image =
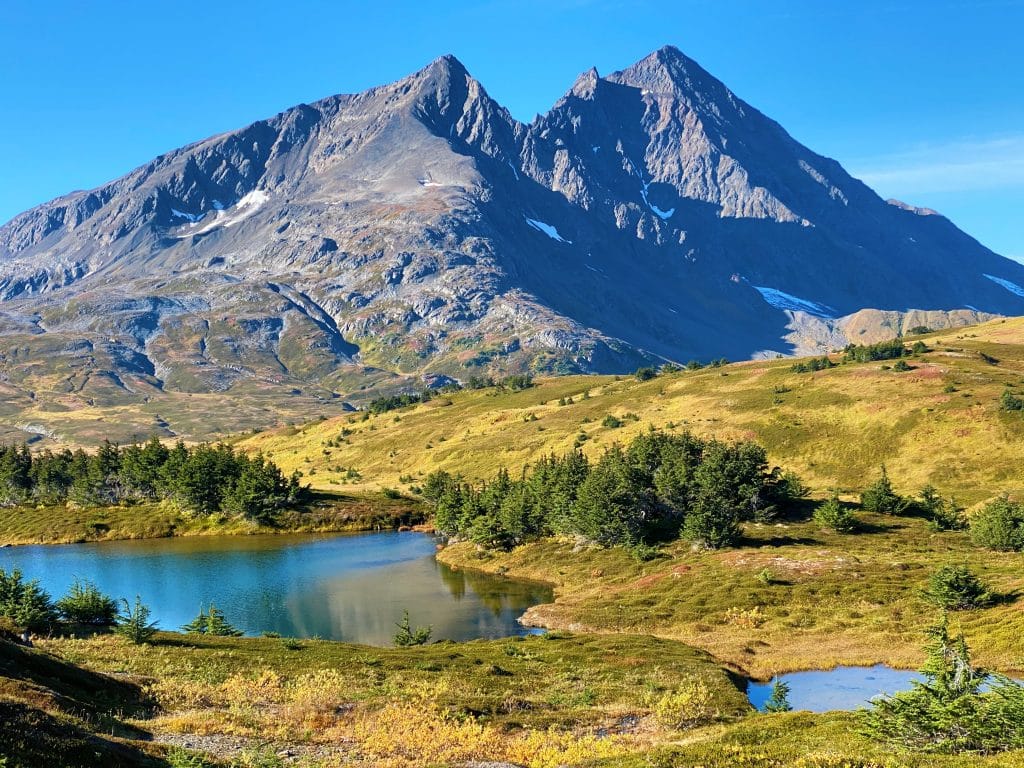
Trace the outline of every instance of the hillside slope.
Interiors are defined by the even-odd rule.
[[[836,487],[852,492],[868,484],[884,462],[900,492],[915,492],[928,482],[970,504],[1004,491],[1024,491],[1024,420],[1018,412],[1001,412],[999,398],[1008,385],[1024,396],[1024,318],[995,321],[963,331],[949,331],[920,337],[932,350],[912,360],[910,372],[886,369],[887,363],[853,363],[814,373],[794,373],[792,360],[756,361],[663,375],[643,383],[631,377],[577,376],[542,379],[531,389],[517,393],[492,390],[466,391],[365,419],[361,413],[242,438],[244,448],[264,451],[287,471],[299,469],[318,487],[409,487],[437,468],[480,480],[504,466],[514,473],[547,452],[566,452],[584,434],[583,450],[592,455],[651,426],[681,430],[728,439],[753,438],[766,446],[771,461],[798,473],[819,492]],[[601,424],[608,414],[624,421],[618,429]]]

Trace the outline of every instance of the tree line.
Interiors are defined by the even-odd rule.
[[[385,395],[374,399],[367,404],[365,413],[376,415],[420,403],[427,403],[439,394],[453,393],[466,389],[474,390],[488,388],[518,392],[531,388],[534,384],[532,376],[528,374],[513,374],[496,381],[493,377],[471,376],[465,385],[455,381],[436,388],[426,388],[418,392],[408,392],[392,395]]]
[[[34,453],[25,446],[0,446],[0,506],[13,506],[31,503],[54,504],[71,502],[89,506],[104,506],[168,500],[195,514],[227,513],[239,515],[261,522],[270,522],[279,510],[302,503],[308,487],[300,485],[298,473],[287,478],[274,463],[261,455],[249,456],[224,444],[205,444],[189,447],[180,442],[170,449],[154,437],[144,444],[121,447],[105,441],[94,453],[67,449]]]
[[[621,545],[641,549],[682,536],[705,548],[717,548],[734,544],[739,540],[743,520],[769,520],[786,500],[805,493],[795,476],[769,469],[764,448],[750,441],[730,443],[697,437],[689,433],[673,434],[652,430],[638,436],[627,446],[614,445],[592,464],[580,450],[544,457],[515,479],[503,468],[489,481],[476,486],[441,470],[427,477],[422,493],[435,509],[435,526],[443,535],[468,539],[485,547],[507,549],[523,542],[557,534],[577,535],[604,546]]]

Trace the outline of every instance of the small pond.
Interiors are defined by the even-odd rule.
[[[465,640],[529,634],[517,621],[529,606],[553,600],[551,590],[543,586],[448,568],[434,559],[435,539],[413,531],[351,535],[289,535],[190,537],[64,545],[15,547],[0,550],[0,569],[20,568],[28,579],[37,579],[56,600],[77,577],[92,580],[107,594],[132,600],[139,594],[163,629],[176,630],[213,601],[233,624],[252,636],[269,630],[287,637],[313,637],[388,646],[404,610],[408,608],[413,626],[433,624],[433,639]]]
[[[836,710],[853,710],[866,705],[873,698],[882,694],[891,694],[910,689],[914,680],[923,680],[922,676],[917,672],[894,669],[881,664],[868,667],[841,666],[831,670],[820,670],[796,672],[777,677],[790,686],[789,701],[794,710],[821,712]],[[773,681],[765,683],[751,681],[748,685],[747,694],[752,705],[760,711],[771,694]]]

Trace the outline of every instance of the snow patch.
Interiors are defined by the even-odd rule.
[[[253,190],[241,198],[236,205],[238,209],[249,207],[257,208],[261,206],[269,200],[269,196],[264,190]]]
[[[432,180],[426,179],[419,179],[418,183],[424,187],[439,187],[444,186],[440,183]]]
[[[663,220],[667,220],[675,213],[675,207],[666,211],[649,202],[648,197],[648,189],[651,183],[642,181],[642,188],[641,195],[644,202],[648,208]]]
[[[1024,288],[1008,280],[991,275],[983,273],[984,277],[994,282],[1017,296],[1024,297]]]
[[[774,288],[761,286],[752,286],[758,291],[766,302],[777,309],[795,311],[801,311],[814,316],[825,318],[834,318],[831,308],[826,305],[809,300],[803,299]]]
[[[201,215],[192,214],[180,211],[176,209],[172,208],[171,211],[174,217],[182,218],[194,223],[199,220],[203,216]]]
[[[516,180],[519,181],[520,179],[519,174],[517,170],[510,160],[509,162],[508,160],[508,165],[513,171]]]
[[[571,241],[566,240],[560,235],[555,227],[544,222],[524,216],[527,223],[532,227],[545,234],[552,239],[564,243],[571,244]]]
[[[599,152],[600,148],[600,146],[592,146],[592,148],[591,148],[593,153],[596,154]]]
[[[198,229],[192,229],[201,216],[191,220],[189,231],[179,236],[179,238],[195,235],[204,234],[218,227],[230,227],[242,221],[252,215],[271,198],[266,191],[257,189],[246,194],[234,205],[230,209],[226,209],[218,200],[211,201],[216,213],[214,219]]]

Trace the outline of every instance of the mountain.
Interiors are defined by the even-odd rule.
[[[723,357],[734,359],[820,350],[852,338],[846,330],[898,329],[922,315],[936,328],[977,322],[998,314],[1024,314],[1024,267],[989,251],[935,212],[883,200],[834,161],[811,152],[674,47],[667,47],[610,76],[585,71],[549,112],[528,125],[518,122],[451,55],[396,83],[289,109],[267,120],[175,150],[98,189],[69,194],[17,216],[0,229],[0,388],[6,396],[0,415],[11,426],[46,432],[71,409],[148,405],[149,412],[131,428],[202,434],[207,418],[182,429],[157,412],[163,402],[188,411],[186,395],[243,409],[249,398],[265,397],[268,406],[239,423],[256,427],[276,411],[303,414],[416,382],[529,369],[545,372],[625,372],[643,364]],[[880,310],[875,323],[848,319],[865,308]]]

